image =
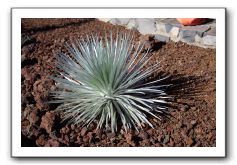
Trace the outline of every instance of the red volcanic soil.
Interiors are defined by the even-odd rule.
[[[122,129],[115,133],[104,129],[96,130],[96,124],[92,123],[87,127],[83,127],[79,125],[74,125],[61,122],[61,114],[54,111],[58,105],[52,105],[47,103],[50,99],[49,92],[55,89],[55,82],[48,77],[54,73],[55,63],[55,51],[66,51],[64,46],[66,42],[76,36],[82,36],[86,34],[104,34],[105,32],[129,31],[123,27],[101,22],[95,19],[22,19],[22,35],[23,39],[22,48],[21,79],[21,94],[22,100],[21,111],[22,115],[21,120],[22,146],[101,146],[114,146],[119,147],[126,146],[182,147],[216,147],[216,107],[215,97],[216,69],[216,49],[206,49],[179,42],[178,43],[172,42],[164,43],[154,40],[152,36],[143,36],[139,32],[134,31],[135,42],[142,41],[148,41],[144,49],[151,49],[152,58],[148,65],[161,61],[159,73],[167,73],[171,75],[169,79],[170,83],[174,84],[167,93],[174,96],[170,109],[171,118],[168,120],[159,121],[153,117],[149,117],[149,121],[154,125],[154,130],[145,124],[139,132],[132,130],[127,133]]]

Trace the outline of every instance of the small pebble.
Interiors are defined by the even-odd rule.
[[[189,107],[188,105],[185,105],[181,106],[180,110],[182,111],[186,111],[190,108]]]
[[[75,130],[75,125],[73,124],[71,124],[71,130]]]
[[[191,107],[191,110],[194,111],[196,110],[196,107]]]
[[[170,139],[170,136],[169,135],[165,135],[165,137],[163,141],[164,144],[168,143]]]
[[[81,131],[81,136],[85,136],[85,135],[87,132],[87,128],[85,127],[83,127]]]
[[[186,141],[187,145],[190,146],[193,144],[193,141],[191,137],[189,137]]]
[[[193,125],[194,125],[198,122],[196,120],[192,120],[191,123]]]

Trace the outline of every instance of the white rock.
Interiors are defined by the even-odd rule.
[[[169,33],[169,35],[173,40],[173,38],[177,38],[179,34],[180,30],[178,27],[172,27],[172,28]]]
[[[164,23],[156,22],[156,33],[161,35],[168,36],[169,36],[167,32],[166,34],[166,32],[165,24]]]
[[[98,18],[98,20],[105,22],[109,22],[112,18]]]
[[[126,27],[129,29],[137,29],[138,26],[136,20],[134,19],[130,19]]]
[[[138,27],[139,32],[143,34],[155,34],[156,30],[155,23],[155,19],[151,18],[138,18],[140,19],[136,19],[136,20]]]
[[[119,18],[117,19],[120,25],[127,25],[130,19],[131,18]]]
[[[203,44],[205,45],[209,45],[207,46],[211,45],[209,46],[215,46],[216,44],[216,36],[206,35],[208,36],[204,36],[203,39]]]

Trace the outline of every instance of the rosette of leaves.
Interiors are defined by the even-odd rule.
[[[53,103],[61,103],[56,110],[63,112],[63,118],[74,124],[79,124],[88,125],[93,121],[97,122],[97,129],[104,126],[113,132],[117,131],[119,124],[126,130],[133,128],[138,129],[142,123],[148,124],[149,126],[153,127],[147,116],[152,116],[161,120],[162,115],[166,113],[166,94],[164,90],[168,85],[158,85],[164,78],[148,82],[147,79],[159,68],[159,63],[147,67],[146,65],[150,59],[149,50],[144,52],[144,44],[139,43],[136,47],[132,44],[133,38],[131,34],[123,33],[114,35],[110,32],[110,36],[106,36],[102,39],[96,35],[78,39],[67,45],[68,53],[57,53],[57,73],[59,74],[52,77],[55,81],[57,85],[57,90],[53,91]]]

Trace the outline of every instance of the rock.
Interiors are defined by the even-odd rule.
[[[91,142],[93,138],[94,137],[93,132],[89,132],[87,135],[89,138],[89,142]]]
[[[81,131],[81,136],[85,136],[87,132],[88,128],[87,130],[87,127],[83,127]]]
[[[173,139],[171,137],[170,140],[168,144],[169,146],[173,147],[174,145],[175,144]]]
[[[181,105],[180,110],[183,111],[187,111],[189,108],[189,106],[187,105]]]
[[[100,20],[105,22],[109,22],[112,18],[97,18]]]
[[[170,24],[165,24],[166,33],[169,33],[171,30],[173,26]]]
[[[189,146],[191,146],[194,142],[192,138],[190,137],[186,139],[186,144]]]
[[[214,46],[216,45],[216,36],[207,35],[203,37],[203,44],[206,45],[211,46],[209,45]]]
[[[73,124],[71,124],[71,130],[75,130],[75,125]]]
[[[156,147],[160,147],[162,146],[158,143],[157,143],[152,146]]]
[[[196,125],[197,121],[196,120],[192,120],[190,123],[193,125]]]
[[[204,35],[207,35],[216,36],[216,28],[211,28],[211,29],[204,33]]]
[[[147,133],[150,135],[154,134],[153,133],[153,129],[149,129],[148,131],[147,129]]]
[[[178,41],[178,38],[180,30],[178,27],[172,27],[172,29],[170,31],[169,35],[172,40],[177,41]]]
[[[188,133],[193,127],[193,125],[189,123],[186,125],[187,131]]]
[[[156,30],[155,26],[155,22],[153,18],[138,18],[140,19],[136,19],[136,20],[138,27],[138,31],[142,34],[155,34]]]
[[[168,133],[172,132],[173,129],[172,126],[170,126],[170,125],[166,127],[167,132],[170,132]]]
[[[65,133],[66,128],[64,127],[60,129],[60,133],[62,134],[66,134]]]
[[[33,77],[30,71],[30,69],[25,67],[26,68],[22,68],[21,70],[21,74],[25,79],[26,80],[33,82]]]
[[[79,136],[77,136],[77,143],[79,143],[79,144],[83,142],[82,138]]]
[[[31,125],[35,124],[39,119],[39,117],[37,115],[38,112],[36,108],[35,110],[34,110],[29,114],[28,119],[29,120]]]
[[[185,30],[181,30],[180,35],[181,40],[185,42],[192,43],[196,40],[195,39],[196,31]]]
[[[207,136],[208,140],[211,140],[213,136],[213,133],[211,131]]]
[[[30,125],[30,124],[29,120],[23,120],[21,123],[22,128],[23,127],[26,127]]]
[[[140,137],[143,139],[148,139],[149,135],[145,132],[143,130],[140,134]]]
[[[120,134],[124,134],[125,132],[125,131],[121,129],[120,132]]]
[[[106,135],[104,134],[102,134],[101,139],[105,139],[106,137]]]
[[[128,133],[124,134],[124,135],[127,143],[130,144],[132,143],[132,134],[131,133]]]
[[[168,143],[170,139],[170,136],[169,135],[165,135],[165,137],[163,141],[164,144]]]
[[[159,18],[156,20],[160,20],[159,21],[165,24],[169,24],[176,27],[181,27],[182,25],[174,18]]]
[[[74,141],[72,140],[76,139],[77,136],[73,130],[69,135],[70,137],[70,141]]]
[[[46,130],[46,132],[50,134],[52,130],[54,125],[55,115],[53,112],[46,112],[46,113],[42,118],[41,125],[40,123],[40,128],[42,128]]]
[[[77,127],[75,130],[76,133],[79,133],[80,131],[81,130]]]
[[[156,22],[156,33],[161,35],[168,36],[168,34],[166,32],[166,28],[165,24],[160,22]]]
[[[179,121],[178,124],[177,123],[175,129],[179,129],[183,126],[183,122],[181,121]]]
[[[45,147],[59,147],[60,145],[60,144],[57,140],[53,139],[50,139],[46,142]]]
[[[95,136],[100,139],[101,139],[102,135],[102,133],[103,133],[101,129],[97,129],[99,130],[95,130]]]
[[[62,134],[68,134],[69,132],[69,128],[66,126],[62,128],[61,127],[60,132]]]
[[[114,133],[108,133],[107,135],[108,139],[110,139],[114,138],[116,134]]]
[[[169,41],[169,37],[161,35],[157,35],[159,34],[155,35],[154,39],[162,42],[168,42]]]
[[[119,19],[115,18],[112,18],[109,22],[112,24],[117,25],[118,24],[119,25],[120,24]]]
[[[34,105],[33,104],[30,104],[26,105],[26,106],[23,112],[22,113],[22,117],[21,115],[22,119],[22,120],[29,117],[27,116],[33,111],[31,110],[35,109]],[[27,120],[28,120],[28,119],[27,118]]]
[[[138,26],[135,19],[130,19],[127,25],[127,28],[130,29],[136,29]]]
[[[131,18],[112,18],[109,22],[116,25],[127,25],[129,23],[130,19]]]
[[[39,80],[35,81],[34,85],[33,86],[33,90],[32,95],[33,95],[36,102],[36,105],[38,109],[43,110],[48,109],[48,104],[45,103],[45,100],[47,100],[49,95],[49,90],[52,85],[53,85],[53,81],[44,77]]]
[[[196,43],[200,43],[201,45],[202,41],[202,37],[198,36],[200,35],[195,35],[195,41]]]
[[[83,139],[84,144],[85,143],[89,143],[90,139],[88,136],[84,136]]]
[[[194,129],[191,129],[189,133],[189,135],[193,137],[194,135]]]
[[[209,25],[201,25],[197,26],[184,26],[182,29],[196,32],[198,36],[202,37],[204,33],[210,29],[211,29]]]
[[[163,142],[161,141],[165,138],[164,137],[163,135],[159,135],[157,138],[158,141],[161,142]]]
[[[64,138],[66,142],[69,142],[69,138],[68,135],[65,135]]]
[[[45,139],[45,135],[43,134],[41,135],[40,135],[38,139],[36,141],[36,145],[39,146],[44,146],[46,142]]]
[[[30,54],[34,51],[35,47],[35,43],[31,43],[33,44],[25,45],[26,46],[22,47],[21,52],[21,54],[25,55],[25,56]]]

